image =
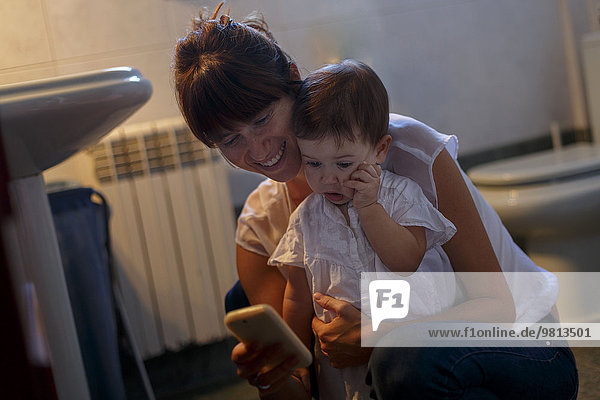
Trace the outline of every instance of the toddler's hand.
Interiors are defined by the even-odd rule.
[[[381,171],[381,167],[376,164],[370,164],[363,162],[350,176],[350,180],[345,182],[344,186],[354,189],[353,205],[357,210],[371,205],[377,202]]]

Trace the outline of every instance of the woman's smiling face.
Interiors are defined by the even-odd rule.
[[[295,136],[292,131],[291,124],[293,97],[283,97],[269,106],[255,117],[251,123],[241,124],[233,131],[226,132],[222,135],[222,139],[217,145],[224,157],[237,166],[248,171],[260,173],[276,181],[285,182],[290,180],[298,175],[301,165],[300,153]]]

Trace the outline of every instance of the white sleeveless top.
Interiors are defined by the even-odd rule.
[[[508,274],[507,282],[515,300],[517,322],[536,322],[547,315],[558,298],[558,280],[554,275],[537,266],[514,242],[497,214],[483,198],[467,176],[458,165],[473,199],[503,272],[537,272],[537,274],[523,274],[524,279],[518,279],[519,274]],[[386,161],[382,166],[386,169],[399,175],[408,177],[419,185],[427,199],[437,208],[437,198],[432,169],[434,160],[445,147],[455,161],[459,150],[456,136],[442,134],[428,126],[412,118],[391,113],[388,134],[392,135],[392,141]],[[236,235],[236,243],[246,250],[265,256],[269,258],[287,229],[289,218],[295,207],[292,202],[286,184],[267,179],[260,184],[257,189],[250,194],[238,219]]]

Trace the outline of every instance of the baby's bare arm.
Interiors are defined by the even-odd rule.
[[[363,163],[351,176],[351,180],[345,182],[345,186],[355,189],[353,204],[357,210],[361,226],[371,245],[381,260],[391,271],[400,272],[414,272],[418,267],[424,255],[426,248],[425,231],[423,227],[407,227],[400,225],[390,217],[381,204],[377,202],[380,181],[381,169],[379,165]]]
[[[311,323],[313,315],[312,295],[308,283],[304,268],[288,266],[289,276],[285,291],[283,305],[283,317],[285,321],[302,341],[310,351],[310,344],[312,332],[311,327]]]
[[[381,260],[391,271],[398,272],[412,272],[416,271],[420,264],[426,249],[426,245],[425,228],[418,226],[411,226],[407,227],[400,225],[390,217],[381,204],[376,203],[358,210],[359,218],[361,226],[371,245]]]

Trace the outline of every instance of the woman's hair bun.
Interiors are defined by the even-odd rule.
[[[220,2],[212,13],[205,7],[201,8],[198,16],[192,19],[191,26],[192,30],[195,31],[201,30],[204,24],[209,21],[218,21],[222,27],[228,27],[235,22],[230,15],[230,10],[218,17],[219,12],[224,3],[225,2]],[[256,11],[254,11],[239,22],[258,31],[274,42],[276,42],[262,14]]]

